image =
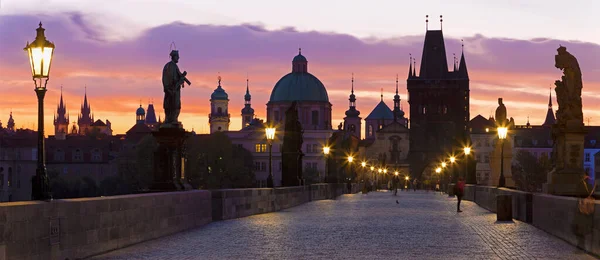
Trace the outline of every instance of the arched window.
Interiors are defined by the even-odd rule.
[[[349,131],[353,133],[356,132],[356,128],[354,124],[351,124],[349,128]]]
[[[222,113],[222,108],[220,107],[217,108],[217,113],[220,114]]]
[[[422,114],[426,114],[427,112],[427,107],[425,106],[423,107],[422,108]]]

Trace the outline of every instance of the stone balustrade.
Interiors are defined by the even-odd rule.
[[[360,185],[354,183],[348,192],[346,184],[316,184],[308,186],[288,187],[271,189],[263,188],[251,189],[205,190],[140,194],[104,197],[55,200],[49,202],[35,201],[0,203],[0,259],[79,259],[121,248],[134,244],[202,226],[214,220],[228,219],[281,210],[315,200],[333,199],[345,193],[360,191]]]
[[[474,201],[480,206],[496,213],[496,195],[511,195],[512,199],[512,210],[513,218],[525,222],[529,223],[537,227],[597,256],[600,256],[600,202],[596,201],[588,201],[589,204],[584,203],[582,198],[558,196],[540,193],[534,193],[526,192],[504,188],[499,188],[486,186],[466,185],[464,199]]]

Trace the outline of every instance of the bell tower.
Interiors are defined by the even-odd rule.
[[[211,105],[211,112],[209,116],[210,133],[228,131],[230,122],[230,115],[228,112],[228,101],[229,103],[228,95],[222,87],[221,84],[221,76],[218,76],[218,85],[212,94],[210,99]]]
[[[361,137],[361,117],[359,117],[360,113],[356,108],[356,98],[354,94],[354,78],[352,73],[351,88],[351,93],[349,96],[349,109],[345,113],[346,117],[344,119],[344,126],[345,130],[352,134],[360,139]]]
[[[244,107],[241,111],[242,121],[242,128],[244,128],[248,126],[251,122],[254,117],[254,110],[251,106],[251,96],[249,92],[249,81],[247,77],[246,83],[247,81],[246,92],[246,93],[244,97]]]
[[[58,140],[65,140],[67,135],[69,131],[68,126],[69,128],[69,119],[67,113],[66,106],[63,100],[62,89],[62,85],[61,87],[61,94],[58,107],[57,108],[57,112],[54,117],[55,134],[55,138]]]

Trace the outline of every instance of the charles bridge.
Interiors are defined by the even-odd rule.
[[[599,203],[594,202],[591,212],[583,210],[577,198],[523,192],[502,188],[466,185],[463,213],[456,213],[456,198],[438,192],[400,191],[396,197],[387,192],[358,193],[361,185],[354,184],[350,191],[345,184],[314,184],[299,187],[218,190],[201,190],[59,200],[4,203],[0,205],[1,236],[0,259],[168,259],[362,259],[366,258],[411,259],[591,259],[600,254],[600,216]],[[497,195],[510,195],[513,221],[496,221]]]

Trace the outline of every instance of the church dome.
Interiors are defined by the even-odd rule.
[[[140,106],[136,111],[136,115],[145,115],[145,111],[142,107],[142,105],[140,105]]]
[[[228,95],[225,91],[221,86],[220,81],[220,77],[219,80],[219,84],[218,86],[211,95],[211,100],[228,100]]]
[[[270,99],[271,102],[284,101],[320,101],[329,102],[327,92],[322,82],[316,77],[309,73],[298,73],[292,72],[281,78],[276,84],[271,94]]]
[[[329,102],[328,95],[324,85],[319,79],[307,71],[307,60],[300,52],[293,60],[293,68],[292,72],[284,76],[275,84],[270,97],[270,102],[278,102],[283,101],[287,102],[296,101],[314,101]]]

